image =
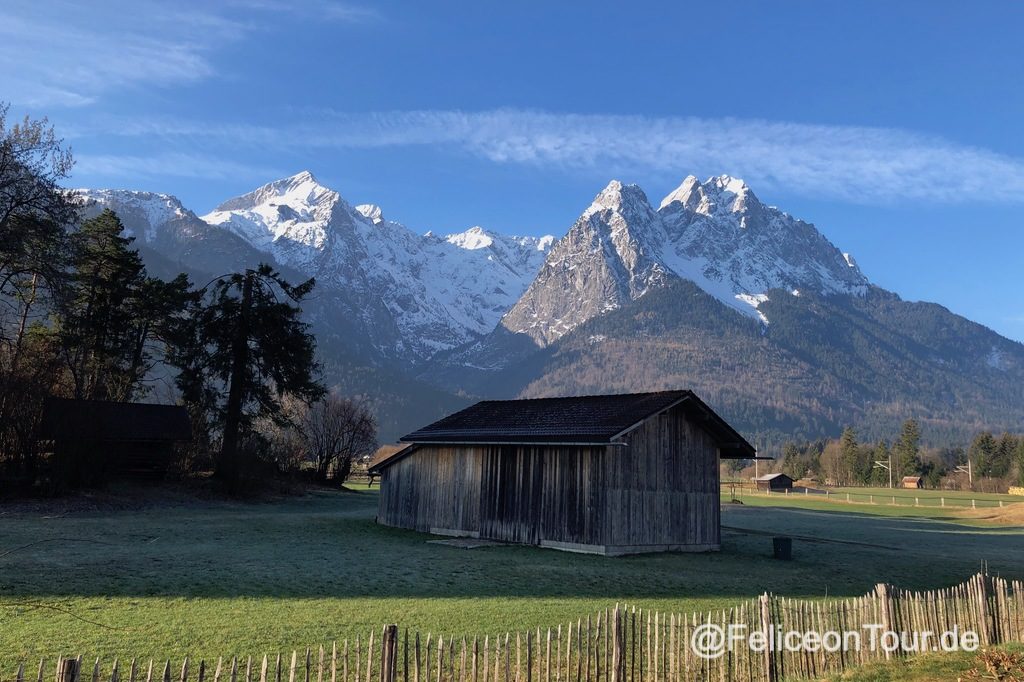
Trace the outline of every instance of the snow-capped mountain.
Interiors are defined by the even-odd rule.
[[[645,294],[650,288],[664,281],[666,271],[657,256],[661,231],[660,219],[639,187],[613,181],[599,194],[561,240],[552,248],[534,281],[501,321],[503,326],[514,333],[525,333],[541,345],[547,345],[588,319],[603,314]]]
[[[157,238],[158,229],[172,222],[195,218],[194,214],[186,209],[176,197],[170,195],[143,191],[102,189],[76,189],[69,192],[85,203],[87,213],[93,208],[110,208],[116,212],[126,227],[125,234],[143,242],[154,242]]]
[[[135,238],[135,245],[142,252],[152,272],[161,276],[172,276],[182,271],[212,275],[254,266],[261,261],[270,261],[276,265],[272,257],[251,247],[248,243],[231,233],[210,225],[201,219],[172,195],[140,191],[105,189],[78,189],[69,191],[82,205],[82,217],[90,217],[106,209],[113,210],[125,226],[125,234]]]
[[[869,283],[849,255],[842,253],[810,224],[761,203],[743,181],[724,175],[701,182],[691,175],[654,210],[640,187],[613,181],[599,194],[562,239],[551,250],[535,281],[501,321],[507,330],[528,335],[541,345],[547,345],[586,321],[636,299],[673,278],[688,279],[729,307],[768,323],[767,317],[758,309],[771,289],[784,289],[795,295],[804,290],[824,295],[839,293],[864,295]]]
[[[371,203],[352,205],[304,171],[228,201],[201,219],[171,195],[123,190],[75,190],[87,218],[108,207],[118,213],[154,275],[168,277],[187,271],[199,285],[218,275],[268,262],[293,282],[313,275],[319,283],[303,310],[316,335],[328,382],[346,392],[376,397],[384,438],[396,436],[465,404],[465,396],[510,397],[694,387],[741,428],[766,442],[832,434],[846,424],[862,424],[878,438],[896,428],[898,420],[912,413],[965,438],[973,428],[1020,429],[1024,413],[1024,347],[934,304],[908,302],[871,284],[849,254],[842,253],[812,226],[760,201],[743,181],[723,175],[702,182],[691,175],[655,207],[639,187],[614,181],[598,194],[561,239],[505,236],[477,227],[449,235],[417,234]]]
[[[394,329],[394,333],[375,334],[382,353],[415,363],[489,333],[532,281],[554,239],[550,237],[515,237],[496,234],[478,227],[445,236],[417,234],[400,223],[386,220],[380,207],[370,204],[353,207],[336,192],[321,185],[309,172],[302,172],[221,204],[202,219],[237,236],[255,248],[273,255],[277,260],[316,278],[322,287],[345,290],[351,299],[367,303],[359,312],[368,328]]]
[[[848,254],[843,254],[812,225],[761,203],[742,180],[723,175],[711,178],[702,184],[695,176],[686,177],[682,185],[663,199],[658,210],[665,233],[664,246],[660,254],[662,262],[675,273],[694,282],[723,302],[749,314],[755,311],[769,289],[782,289],[792,292],[806,290],[825,295],[840,293],[862,295],[867,291],[868,281]]]

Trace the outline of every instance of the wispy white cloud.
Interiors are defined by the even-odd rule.
[[[0,7],[0,97],[29,107],[80,106],[91,104],[104,94],[129,87],[168,86],[186,84],[208,78],[218,73],[213,58],[217,50],[275,24],[274,20],[283,15],[301,21],[363,22],[379,16],[375,11],[344,3],[321,0],[288,3],[281,0],[240,0],[221,4],[200,2],[166,3],[155,0],[106,0],[101,3],[84,3],[73,0],[6,0]]]
[[[111,178],[116,180],[127,179],[175,177],[214,180],[249,178],[262,182],[269,178],[281,176],[285,173],[279,169],[239,163],[213,156],[187,153],[169,153],[149,156],[117,155],[77,155],[76,160],[76,172],[96,178]]]
[[[403,147],[430,147],[454,150],[496,162],[548,166],[627,178],[654,173],[666,176],[733,174],[755,186],[810,196],[866,204],[921,200],[943,202],[1024,202],[1024,159],[909,131],[896,129],[746,120],[568,114],[515,110],[480,111],[426,111],[349,114],[318,111],[297,113],[289,118],[300,122],[275,127],[173,120],[120,121],[103,126],[107,133],[155,138],[170,142],[215,143],[225,148],[271,151]]]
[[[286,0],[230,0],[229,5],[251,11],[261,11],[287,14],[300,18],[334,22],[357,23],[379,20],[383,16],[375,9],[335,0],[306,0],[302,2],[297,2]]]

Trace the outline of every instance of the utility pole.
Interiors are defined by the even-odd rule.
[[[955,471],[962,473],[967,473],[970,485],[973,489],[973,473],[970,459],[968,456],[966,465],[959,465],[955,467]]]
[[[874,461],[874,468],[879,468],[884,469],[888,471],[889,484],[889,488],[892,490],[893,486],[892,457],[890,453],[888,458],[887,463],[882,461]]]

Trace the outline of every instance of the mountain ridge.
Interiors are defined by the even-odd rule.
[[[1024,427],[1024,375],[1024,347],[935,304],[910,303],[870,283],[850,254],[842,252],[813,225],[760,201],[744,181],[723,174],[702,181],[691,174],[655,206],[640,187],[613,180],[594,197],[563,237],[513,237],[477,226],[444,235],[414,232],[373,203],[352,205],[305,170],[227,200],[202,218],[170,195],[116,190],[77,190],[93,205],[118,209],[127,229],[164,269],[180,266],[201,272],[268,260],[296,277],[317,276],[317,300],[308,312],[340,386],[390,396],[388,437],[417,425],[404,383],[432,404],[414,413],[422,417],[477,397],[509,397],[665,387],[668,380],[701,388],[726,416],[771,444],[786,430],[809,438],[860,419],[879,424],[902,410],[936,420],[937,429],[955,430],[950,404],[958,405],[966,422],[999,428]]]

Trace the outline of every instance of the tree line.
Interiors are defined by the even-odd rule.
[[[301,318],[301,305],[315,287],[315,279],[292,285],[268,264],[221,275],[197,288],[184,273],[169,281],[150,276],[118,216],[109,209],[85,221],[74,198],[59,186],[74,166],[71,153],[44,118],[7,125],[8,108],[0,103],[0,466],[5,474],[34,485],[54,475],[38,433],[47,397],[126,402],[147,398],[160,381],[170,385],[176,401],[188,408],[194,434],[185,459],[187,468],[212,468],[230,490],[238,491],[271,466],[276,471],[311,467],[320,480],[346,477],[353,459],[370,453],[376,445],[376,424],[365,402],[328,393],[320,378],[315,339]],[[77,472],[66,481],[48,481],[56,487],[92,483],[88,466],[58,469]]]
[[[891,468],[892,484],[898,487],[904,476],[920,476],[924,486],[929,488],[973,486],[980,491],[1005,491],[1006,487],[1024,485],[1024,436],[1007,433],[996,435],[988,431],[981,431],[967,444],[937,448],[922,447],[920,426],[916,419],[907,419],[892,441],[884,439],[871,443],[859,442],[856,429],[846,427],[838,439],[822,439],[801,443],[786,443],[776,469],[796,479],[815,478],[836,486],[889,486]]]

